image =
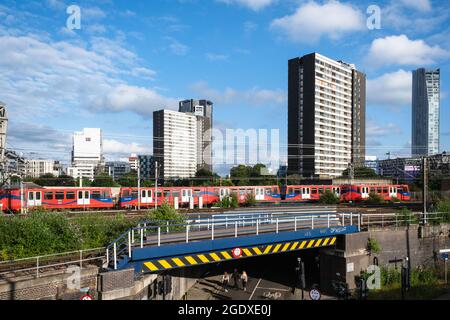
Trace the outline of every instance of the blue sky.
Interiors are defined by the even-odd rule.
[[[177,100],[188,98],[207,98],[215,103],[214,116],[216,128],[280,129],[280,153],[286,159],[287,123],[287,59],[317,51],[331,58],[356,64],[357,68],[367,74],[367,154],[383,157],[389,150],[393,156],[406,156],[410,154],[411,126],[411,70],[421,67],[441,68],[441,151],[450,150],[449,108],[450,74],[450,9],[447,1],[413,0],[381,1],[222,0],[82,1],[66,2],[62,0],[30,1],[0,0],[0,100],[8,105],[9,127],[8,147],[23,152],[30,157],[70,160],[70,133],[85,127],[102,127],[104,134],[104,147],[107,159],[122,159],[132,152],[152,154],[152,111],[163,108],[177,108]],[[66,29],[67,7],[76,3],[81,9],[81,30]],[[381,30],[369,30],[366,25],[368,5],[378,5],[381,9]]]

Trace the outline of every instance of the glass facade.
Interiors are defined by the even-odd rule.
[[[415,156],[439,154],[440,113],[440,69],[432,70],[427,70],[422,68],[417,70],[413,71],[412,110],[412,155]]]

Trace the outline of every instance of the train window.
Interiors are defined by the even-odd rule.
[[[162,197],[162,194],[159,190],[157,193],[157,197],[160,198]]]
[[[54,199],[53,192],[45,192],[44,195],[44,199],[47,200],[52,200]]]
[[[146,192],[147,194],[146,190],[141,190],[141,197],[143,198],[147,197]]]
[[[36,200],[41,200],[41,192],[36,192]]]
[[[109,198],[109,192],[107,191],[102,191],[101,195],[103,199],[104,198],[105,200],[105,198]]]
[[[180,193],[179,191],[173,191],[172,193],[173,197],[178,197],[179,199]]]
[[[83,199],[83,191],[79,191],[78,194],[78,199]]]
[[[131,196],[133,199],[137,199],[138,197],[138,192],[137,191],[133,191],[131,192]]]
[[[33,192],[29,192],[28,195],[28,199],[30,200],[34,200],[34,196]]]
[[[324,194],[325,190],[324,192],[324,188],[319,188],[319,190],[318,188],[319,194]]]
[[[278,192],[277,188],[273,188],[272,190],[272,194],[277,194]]]
[[[171,191],[164,191],[164,196],[165,198],[169,198],[171,193],[169,192]]]
[[[92,197],[90,198],[95,199],[99,199],[101,198],[101,194],[100,191],[93,191],[92,193]]]
[[[294,194],[298,195],[301,194],[301,190],[299,189],[294,189]]]
[[[89,199],[89,191],[85,191],[84,194],[85,192],[85,199]]]
[[[128,190],[123,190],[122,195],[124,197],[129,197],[130,195],[130,191]]]
[[[75,193],[73,192],[67,192],[66,195],[66,199],[75,199]]]
[[[318,190],[317,192],[317,189],[313,188],[312,190],[312,194],[317,194]]]
[[[386,187],[387,188],[383,188],[383,193],[388,193],[388,188]]]
[[[382,193],[382,189],[380,188],[375,189],[378,191],[375,191],[379,194]]]
[[[246,194],[248,192],[245,190],[241,189],[240,191],[239,189],[239,194],[242,195]]]
[[[267,195],[271,195],[272,193],[271,189],[265,189],[265,194]]]
[[[56,192],[55,195],[55,199],[58,200],[63,200],[64,198],[64,192]]]

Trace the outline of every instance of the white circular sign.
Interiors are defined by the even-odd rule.
[[[321,299],[321,294],[319,290],[317,289],[312,289],[309,294],[311,299],[312,300],[316,300],[316,301]]]
[[[232,250],[233,257],[236,258],[240,258],[242,255],[242,250],[240,248],[236,248]]]

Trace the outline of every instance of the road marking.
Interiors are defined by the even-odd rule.
[[[275,291],[289,292],[293,290],[286,289],[276,288],[271,288],[259,287],[258,289],[266,290]]]
[[[249,299],[250,300],[251,300],[258,287],[258,286],[262,280],[262,278],[260,278],[255,287]]]

